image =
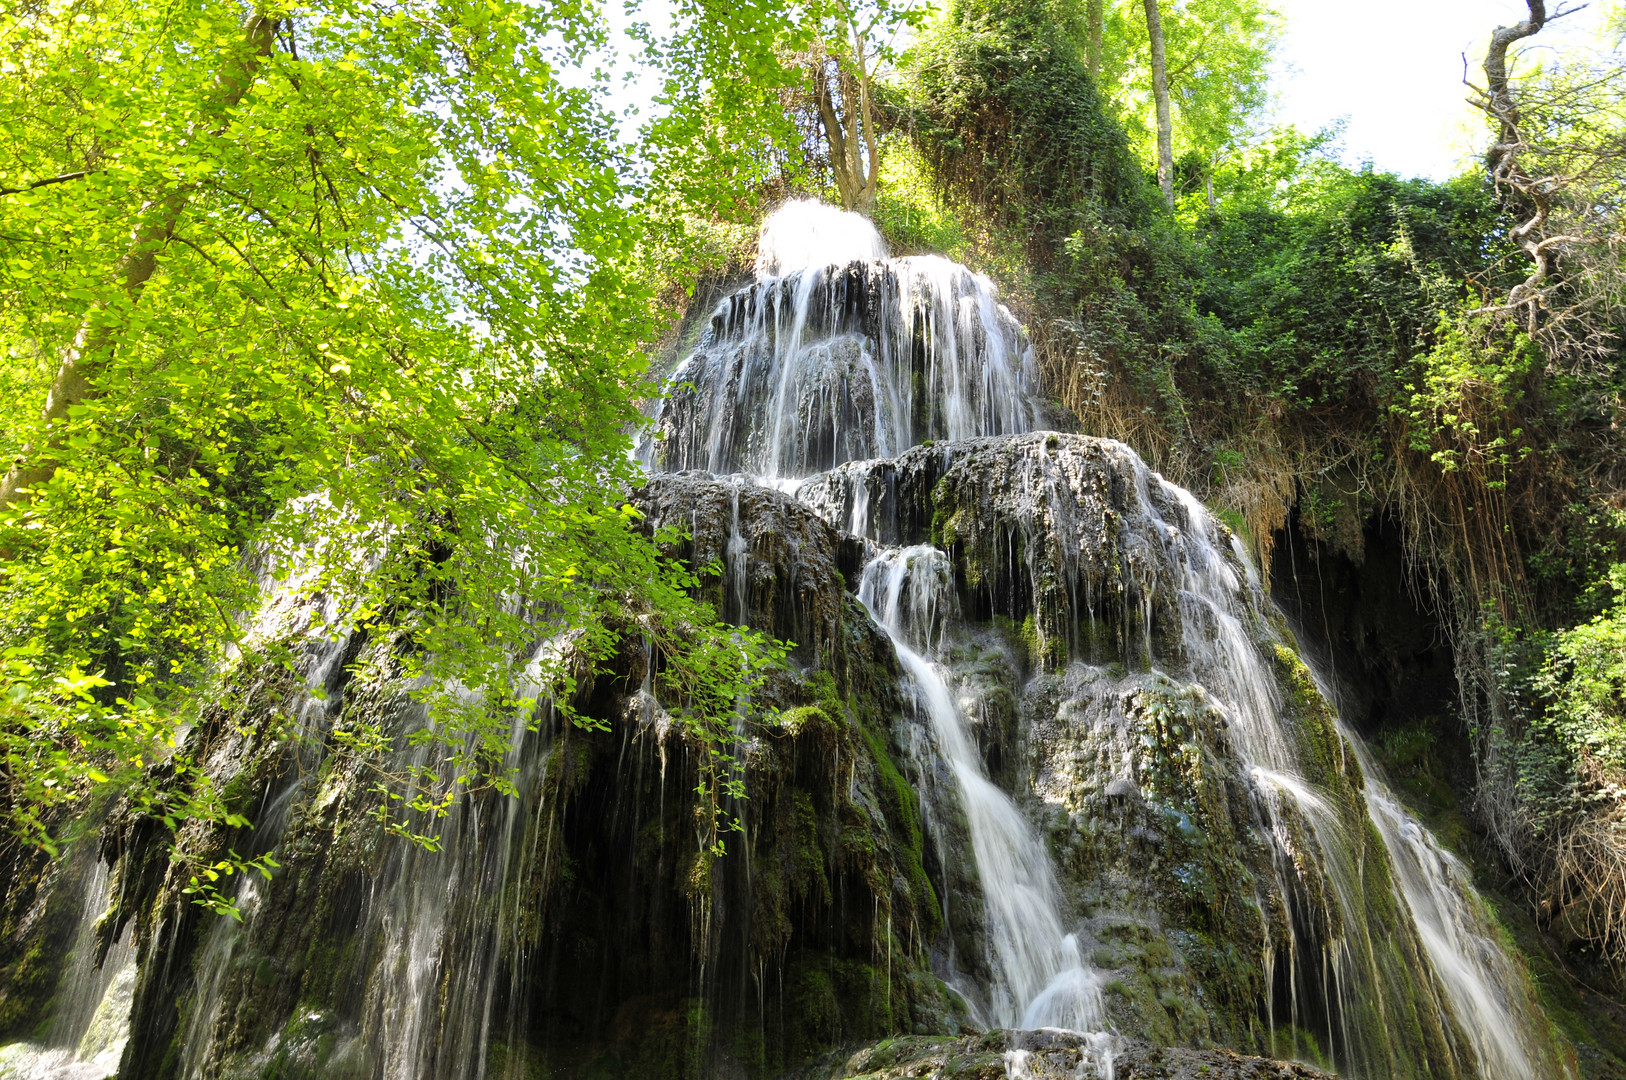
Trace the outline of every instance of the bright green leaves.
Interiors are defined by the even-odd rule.
[[[56,473],[0,519],[0,644],[10,649],[0,720],[9,825],[33,842],[50,843],[63,806],[110,781],[170,828],[200,817],[229,830],[242,825],[176,736],[202,709],[227,646],[239,645],[261,595],[250,566],[299,567],[307,590],[331,597],[343,621],[401,649],[394,677],[426,699],[437,763],[421,770],[395,767],[402,735],[353,726],[329,749],[372,770],[382,820],[405,837],[429,844],[450,800],[478,787],[512,791],[512,742],[549,696],[568,714],[576,685],[628,635],[649,639],[671,676],[672,716],[719,755],[730,716],[776,648],[728,628],[686,593],[693,579],[660,557],[625,498],[640,474],[629,456],[647,342],[658,328],[646,273],[634,263],[649,217],[595,90],[566,85],[555,73],[605,40],[593,7],[476,0],[377,8],[344,0],[291,8],[261,62],[233,70],[245,40],[241,9],[209,0],[173,5],[110,0],[29,8],[0,79],[0,188],[0,305],[0,390],[7,393],[2,451],[51,446]],[[78,342],[91,341],[89,392],[47,432],[38,419],[49,381]],[[707,123],[699,92],[679,101],[649,153],[696,178],[707,174],[683,138]],[[718,73],[743,50],[768,55],[743,23],[682,34],[685,52]],[[192,898],[217,909],[233,874],[272,866],[235,857],[190,868]],[[139,291],[120,277],[145,226],[153,264]],[[252,76],[233,105],[222,94],[234,71]],[[537,640],[570,643],[542,656]]]
[[[1283,21],[1264,0],[1192,0],[1183,4],[1165,4],[1160,15],[1166,47],[1177,172],[1185,190],[1201,194],[1204,179],[1239,152],[1266,104],[1268,70]],[[1142,0],[1109,0],[1104,21],[1101,86],[1120,105],[1121,115],[1139,156],[1148,163],[1155,162],[1155,135],[1148,37]]]
[[[1436,330],[1434,347],[1421,356],[1418,380],[1405,386],[1407,397],[1391,409],[1405,418],[1411,450],[1426,454],[1444,472],[1473,471],[1489,491],[1505,490],[1512,468],[1535,452],[1520,425],[1522,401],[1531,386],[1532,377],[1541,371],[1541,354],[1529,337],[1510,326],[1491,332],[1458,314],[1444,313]]]
[[[273,878],[273,871],[280,869],[280,865],[269,852],[247,859],[233,851],[227,857],[208,864],[190,864],[181,853],[177,852],[171,857],[194,871],[180,891],[182,895],[191,897],[193,903],[207,908],[215,913],[241,921],[242,917],[233,893],[229,892],[233,875],[255,872],[268,881]],[[224,823],[237,827],[247,826],[248,822],[238,817]]]

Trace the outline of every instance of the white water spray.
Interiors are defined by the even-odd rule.
[[[943,258],[924,256],[889,259],[866,218],[799,201],[782,208],[763,226],[764,267],[774,271],[721,303],[698,347],[674,372],[657,421],[662,440],[644,453],[666,470],[697,468],[719,475],[742,472],[776,487],[853,460],[893,456],[922,441],[1030,431],[1036,425],[1037,376],[1031,349],[1020,325],[998,301],[993,282]]]
[[[82,909],[46,1040],[42,1044],[18,1043],[0,1049],[0,1080],[105,1080],[115,1076],[130,1030],[130,1016],[137,971],[131,930],[127,927],[123,935],[108,950],[100,965],[96,963],[97,925],[110,901],[109,869],[98,861],[86,876]]]
[[[797,199],[786,202],[765,220],[759,234],[756,274],[761,281],[808,269],[847,265],[855,261],[883,261],[890,257],[885,242],[870,220],[812,199]]]

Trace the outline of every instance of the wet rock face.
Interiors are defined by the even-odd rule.
[[[1394,900],[1386,854],[1367,821],[1360,772],[1328,707],[1226,531],[1188,494],[1163,482],[1122,444],[1074,435],[1036,433],[920,446],[890,460],[850,463],[802,485],[798,495],[830,522],[892,545],[931,544],[946,553],[958,610],[934,655],[949,673],[988,770],[1044,832],[1080,943],[1103,980],[1107,1008],[1116,1029],[1163,1043],[1293,1049],[1367,1076],[1471,1076],[1474,1070],[1459,1028],[1445,1017],[1416,932]],[[934,798],[942,786],[921,782],[922,794]]]
[[[1266,914],[1272,859],[1222,714],[1201,687],[1155,672],[1129,674],[1077,663],[1058,673],[1039,673],[1029,681],[1022,699],[1028,781],[1035,796],[1031,811],[1044,825],[1076,911],[1087,913],[1095,963],[1111,972],[1109,999],[1121,1029],[1159,1042],[1255,1045],[1252,1004],[1264,999],[1269,987],[1253,959],[1267,954],[1271,924]]]
[[[1001,438],[981,438],[917,447],[893,460],[850,463],[804,484],[797,495],[832,523],[889,545],[933,543],[950,553],[967,617],[980,621],[1003,619],[1026,628],[1036,661],[1053,665],[1073,659],[1183,665],[1176,567],[1156,546],[1157,527],[1190,529],[1192,508],[1174,498],[1126,446],[1112,441],[1049,431]]]
[[[1296,1063],[1248,1056],[1224,1050],[1196,1050],[1159,1046],[1135,1039],[1093,1037],[1053,1030],[1033,1031],[998,1031],[966,1038],[901,1038],[834,1053],[793,1074],[786,1080],[903,1080],[907,1078],[974,1080],[1088,1080],[1110,1076],[1118,1080],[1331,1080],[1333,1075]]]
[[[741,481],[719,480],[699,471],[657,475],[632,496],[651,534],[667,528],[682,531],[688,538],[668,542],[665,553],[696,569],[702,576],[701,591],[726,621],[755,628],[794,645],[794,658],[810,664],[835,646],[847,598],[847,582],[856,580],[864,559],[863,543],[832,528],[805,507],[777,491]]]
[[[398,643],[355,636],[311,647],[299,680],[273,671],[239,671],[192,746],[258,828],[181,838],[202,858],[276,847],[283,869],[243,890],[244,923],[211,919],[189,902],[155,825],[115,811],[105,845],[118,862],[114,920],[138,929],[143,955],[123,1076],[155,1080],[185,1074],[463,1077],[483,1059],[491,1076],[768,1077],[834,1044],[900,1034],[949,1036],[973,1024],[972,1007],[940,980],[975,988],[992,980],[989,910],[958,780],[933,745],[892,641],[854,595],[877,538],[939,544],[918,587],[938,612],[922,623],[989,779],[1014,797],[1054,864],[1061,916],[1100,985],[1110,1027],[1155,1045],[1228,1046],[1328,1061],[1370,1077],[1471,1077],[1360,806],[1361,775],[1309,673],[1268,622],[1224,532],[1114,442],[1039,433],[933,444],[885,461],[851,462],[802,486],[800,501],[773,489],[696,472],[657,475],[633,496],[649,532],[689,566],[722,617],[796,643],[789,660],[748,704],[732,756],[748,797],[726,805],[725,855],[708,850],[698,787],[704,752],[660,706],[660,665],[634,636],[580,691],[576,707],[603,727],[585,731],[544,715],[515,758],[517,798],[486,791],[459,804],[439,827],[443,851],[423,852],[378,826],[377,771],[338,751],[334,734],[367,719],[405,737],[424,716],[387,678]],[[1099,1047],[1008,1041],[903,1041],[910,1059],[875,1046],[854,1075],[1070,1075]],[[1254,1076],[1272,1063],[1119,1043],[1117,1076]],[[1238,703],[1251,691],[1276,724],[1279,756],[1319,793],[1303,804],[1249,775],[1264,751]],[[276,734],[291,714],[307,726],[298,750]],[[1258,684],[1224,674],[1244,660]],[[1340,837],[1336,861],[1316,831]],[[1328,982],[1335,954],[1348,982]]]
[[[119,865],[110,933],[126,921],[141,934],[142,965],[122,1075],[130,1078],[414,1075],[429,1080],[487,1076],[633,1076],[677,1080],[735,1074],[765,1077],[836,1041],[959,1030],[964,1013],[931,970],[930,952],[943,931],[916,796],[898,763],[899,676],[894,651],[844,586],[860,547],[781,493],[692,475],[659,476],[635,496],[652,532],[673,524],[691,535],[668,550],[695,565],[719,609],[798,645],[748,708],[732,755],[747,798],[724,802],[726,854],[701,844],[708,811],[696,793],[706,752],[646,694],[661,676],[636,638],[582,687],[575,707],[602,727],[573,727],[544,712],[514,754],[516,796],[480,791],[423,827],[440,838],[433,852],[386,833],[377,820],[380,775],[433,757],[368,762],[338,751],[335,735],[366,719],[402,737],[422,727],[425,715],[388,677],[397,643],[356,635],[310,647],[299,678],[246,667],[226,680],[218,716],[195,731],[191,747],[257,828],[185,834],[181,841],[200,857],[277,848],[275,880],[247,883],[238,894],[243,922],[209,916],[186,900],[162,830],[132,814],[115,812],[105,838]],[[307,739],[283,741],[288,716],[302,717]],[[311,618],[284,627],[297,643]]]

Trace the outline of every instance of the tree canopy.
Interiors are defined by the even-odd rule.
[[[729,174],[668,166],[654,187],[644,161],[699,161],[698,132],[752,118],[715,107],[759,71],[773,71],[780,13],[736,7],[732,20],[696,9],[666,39],[647,38],[650,58],[670,64],[664,112],[635,145],[624,142],[604,104],[605,84],[574,75],[606,46],[606,27],[595,6],[484,2],[302,5],[245,12],[235,3],[74,0],[11,7],[0,105],[0,377],[9,393],[1,439],[14,466],[0,523],[0,645],[7,689],[0,725],[8,816],[15,835],[50,842],[53,806],[109,778],[188,769],[176,739],[217,664],[248,641],[258,597],[280,578],[330,599],[334,622],[405,641],[403,679],[438,687],[435,735],[454,749],[455,777],[420,778],[414,797],[441,797],[447,782],[499,784],[509,714],[545,691],[564,703],[575,675],[629,628],[650,638],[679,671],[698,731],[733,700],[766,652],[753,636],[715,629],[715,616],[688,597],[688,572],[659,560],[623,498],[639,475],[631,457],[648,347],[662,327],[646,223],[662,192],[686,181],[691,203],[722,200]],[[223,813],[200,787],[165,815]],[[568,651],[537,644],[565,634]]]

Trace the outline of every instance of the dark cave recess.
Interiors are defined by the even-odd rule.
[[[1287,616],[1307,653],[1316,660],[1335,694],[1344,721],[1364,738],[1374,739],[1389,731],[1457,715],[1458,690],[1450,644],[1444,628],[1424,594],[1424,586],[1407,567],[1400,528],[1385,518],[1376,515],[1363,522],[1357,543],[1335,543],[1312,536],[1295,511],[1274,537],[1270,579],[1271,595]]]

